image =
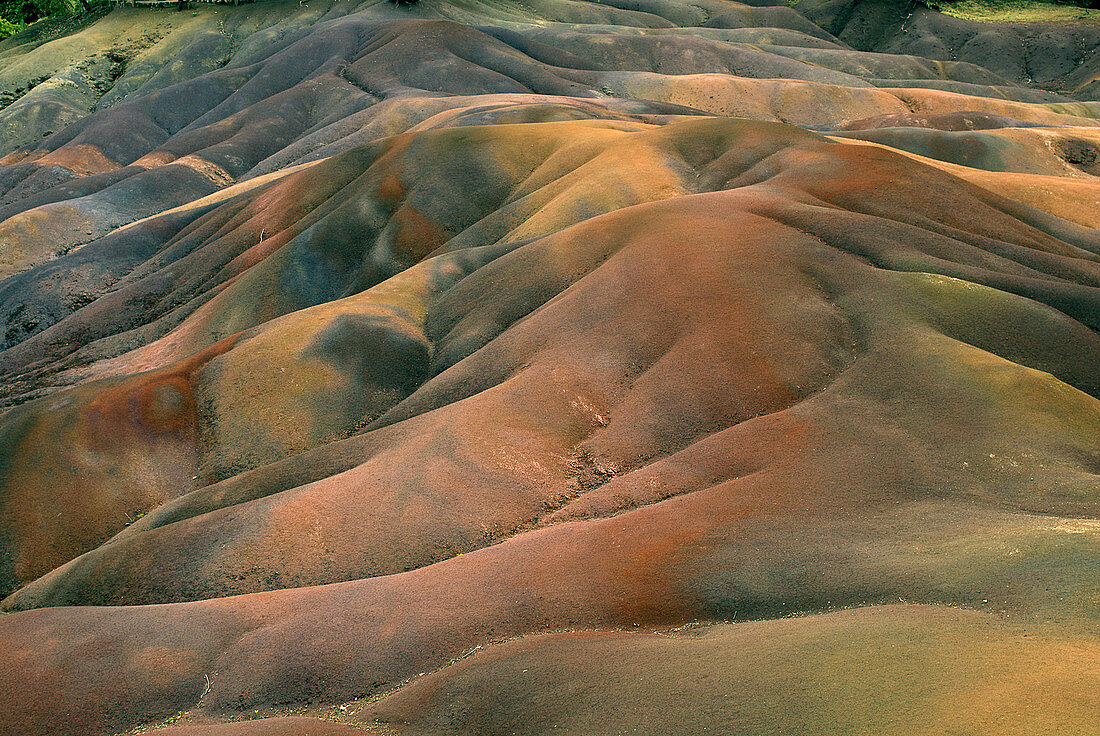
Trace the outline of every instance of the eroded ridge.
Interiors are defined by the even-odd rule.
[[[1094,720],[1100,541],[1100,168],[1094,24],[986,26],[880,0],[785,3],[422,0],[414,5],[314,1],[202,7],[189,13],[123,7],[55,39],[30,30],[0,44],[0,144],[0,402],[0,734],[113,734],[150,728],[215,736],[333,733],[613,733],[629,728],[673,733],[862,730],[899,734],[1085,732]],[[986,62],[993,42],[1028,51]]]

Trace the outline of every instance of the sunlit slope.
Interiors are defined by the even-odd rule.
[[[1095,54],[1066,52],[1062,76],[1023,74],[961,49],[984,28],[920,11],[903,30],[889,3],[579,2],[309,2],[118,10],[53,39],[31,29],[0,44],[0,316],[0,664],[0,734],[115,734],[167,724],[167,734],[234,736],[377,733],[680,733],[1087,734],[1095,719],[1100,597],[1100,104],[1066,81],[1089,75]],[[1044,43],[1089,47],[1091,30],[1051,27]],[[945,50],[913,38],[940,28]]]

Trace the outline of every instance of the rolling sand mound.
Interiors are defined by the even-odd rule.
[[[123,7],[54,35],[34,26],[0,45],[0,571],[0,734],[117,734],[164,725],[166,736],[303,736],[310,734],[684,733],[1089,734],[1095,720],[1100,604],[1100,104],[1089,90],[1100,41],[1089,24],[1003,30],[882,2],[730,3],[421,0],[417,5],[317,0],[171,10]],[[1021,70],[983,46],[994,32],[1027,60]]]

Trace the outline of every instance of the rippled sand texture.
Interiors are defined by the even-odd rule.
[[[1081,735],[1100,734],[1100,99],[1100,23],[995,25],[963,21],[888,0],[804,0],[795,6],[715,0],[423,0],[411,7],[383,1],[316,0],[174,9],[121,8],[51,34],[32,29],[0,44],[0,607],[0,735],[110,735],[166,725],[165,736],[297,736],[337,734],[686,734]]]

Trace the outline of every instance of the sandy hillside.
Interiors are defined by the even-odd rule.
[[[124,7],[30,28],[0,43],[0,731],[3,736],[107,736],[164,727],[163,736],[610,734],[1100,736],[1100,14],[1051,22],[978,22],[893,0],[697,0],[364,0],[263,1],[187,8]]]

